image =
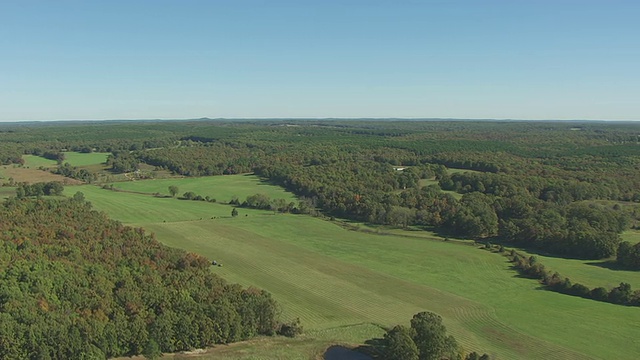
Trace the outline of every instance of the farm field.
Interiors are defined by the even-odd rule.
[[[64,152],[65,158],[64,162],[77,167],[82,167],[102,164],[106,162],[107,158],[110,153],[88,153],[68,152]],[[47,159],[43,157],[32,155],[24,155],[23,158],[25,162],[25,167],[36,168],[41,166],[47,168],[57,166],[57,162],[54,160]]]
[[[172,185],[178,186],[180,195],[190,191],[202,196],[210,196],[221,202],[229,202],[234,195],[242,202],[248,196],[258,193],[262,193],[267,195],[272,199],[279,198],[283,198],[288,201],[295,201],[295,197],[279,187],[273,186],[263,181],[259,177],[249,174],[243,175],[230,175],[209,177],[161,179],[151,180],[122,182],[114,183],[114,188],[129,191],[143,192],[152,194],[157,193],[169,195],[168,187]]]
[[[57,166],[57,162],[54,160],[47,159],[43,157],[34,155],[23,155],[22,157],[24,161],[24,166],[30,168],[37,168],[41,167],[46,168],[52,168]]]
[[[230,281],[265,288],[282,304],[284,321],[299,316],[309,337],[324,339],[322,334],[356,324],[376,324],[387,326],[408,322],[414,313],[425,310],[437,312],[442,316],[448,329],[466,350],[487,352],[499,359],[634,359],[640,351],[640,345],[630,340],[640,337],[640,313],[634,308],[602,303],[541,290],[537,281],[521,278],[511,270],[506,258],[468,245],[391,235],[382,236],[348,230],[328,221],[301,215],[275,215],[271,212],[241,209],[239,218],[230,218],[231,206],[110,191],[87,185],[65,188],[66,195],[80,190],[94,206],[127,223],[155,232],[158,239],[166,244],[198,253],[221,262],[224,266],[211,269]],[[181,191],[196,191],[208,178],[191,179],[192,186],[168,179],[162,186],[164,192],[171,183],[179,186]],[[210,195],[224,201],[233,186],[212,187]],[[130,186],[148,186],[162,180],[121,183]],[[365,334],[350,341],[358,344],[371,336]],[[256,188],[246,187],[236,192],[256,193]],[[231,354],[215,358],[232,359],[244,358]],[[273,187],[256,182],[255,186],[260,189]],[[259,192],[283,191],[275,188]],[[325,340],[328,347],[334,340]]]
[[[106,162],[107,158],[110,153],[102,153],[98,152],[90,153],[64,152],[65,156],[64,162],[68,163],[73,166],[80,167],[102,164]]]
[[[556,271],[564,277],[568,277],[571,281],[583,284],[590,288],[599,287],[611,288],[617,286],[622,282],[630,283],[633,289],[640,288],[640,272],[617,269],[613,261],[601,260],[591,260],[569,259],[555,257],[529,253],[525,251],[517,250],[524,254],[534,255],[545,267],[553,272]]]

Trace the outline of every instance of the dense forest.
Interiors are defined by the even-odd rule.
[[[277,305],[268,292],[231,284],[210,272],[210,261],[200,256],[164,246],[141,229],[127,227],[92,209],[79,192],[74,197],[66,200],[18,198],[10,198],[0,208],[0,359],[92,359],[141,354],[154,358],[161,353],[198,348],[250,338],[258,334],[270,335],[277,331]]]

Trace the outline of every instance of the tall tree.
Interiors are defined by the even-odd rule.
[[[448,346],[449,341],[446,335],[446,328],[442,323],[442,318],[437,314],[430,312],[421,312],[414,315],[411,321],[411,327],[414,331],[414,341],[420,353],[419,360],[436,360],[449,351]]]
[[[412,329],[406,327],[401,325],[397,325],[386,333],[384,336],[385,354],[385,358],[389,360],[419,360],[419,354],[418,349],[412,337]]]

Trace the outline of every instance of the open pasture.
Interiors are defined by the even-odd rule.
[[[191,191],[198,195],[204,196],[210,196],[220,202],[228,202],[235,196],[242,202],[248,196],[258,193],[262,193],[267,195],[272,199],[279,198],[283,198],[289,201],[295,201],[295,197],[291,194],[278,187],[268,184],[255,175],[246,174],[244,175],[232,175],[205,177],[175,178],[122,182],[114,183],[114,188],[129,191],[148,193],[152,194],[157,193],[169,195],[168,187],[174,185],[178,187],[180,196],[186,192]]]
[[[159,198],[149,195],[106,190],[94,185],[68,186],[64,191],[65,196],[71,196],[79,191],[83,193],[86,199],[92,202],[97,209],[107,212],[111,218],[130,224],[140,225],[151,222],[178,222],[205,219],[211,219],[211,217],[231,217],[232,207],[225,205],[200,201],[181,200],[167,197]],[[246,216],[262,215],[266,212],[251,209],[239,209],[239,216]]]
[[[604,287],[608,289],[618,286],[622,281],[631,284],[633,290],[640,288],[640,271],[630,271],[617,268],[612,260],[592,260],[568,259],[550,256],[528,253],[530,255],[534,255],[547,269],[560,274],[564,277],[568,277],[573,283],[580,283],[590,288],[599,287]],[[518,250],[520,253],[527,254],[527,251]]]
[[[107,158],[110,153],[102,153],[98,152],[90,153],[64,152],[65,158],[64,162],[68,163],[73,166],[78,167],[82,167],[102,164],[106,162]]]
[[[57,166],[57,162],[54,160],[46,159],[46,158],[34,155],[23,155],[22,157],[24,161],[24,166],[28,168],[41,168],[39,167],[48,168],[53,168]]]
[[[166,244],[198,253],[222,263],[222,267],[211,268],[229,281],[266,288],[282,305],[284,320],[300,317],[309,336],[322,340],[322,334],[346,326],[367,323],[389,326],[400,323],[406,324],[414,313],[425,310],[435,311],[443,317],[448,329],[466,350],[487,352],[500,359],[635,359],[640,350],[640,344],[632,340],[640,337],[640,312],[635,308],[597,302],[541,290],[537,281],[519,277],[511,268],[505,257],[467,245],[423,239],[349,231],[331,222],[300,215],[275,215],[271,212],[240,209],[240,217],[230,218],[231,206],[103,190],[97,187],[67,187],[67,195],[79,190],[97,207],[113,217],[155,232],[158,239]],[[351,340],[355,343],[366,340],[368,335]],[[235,359],[244,357],[230,355],[221,358]]]
[[[73,166],[79,167],[83,167],[102,164],[106,162],[107,158],[110,153],[90,153],[68,152],[64,152],[65,158],[63,162],[68,163]],[[57,161],[34,155],[24,155],[23,158],[25,162],[24,167],[35,168],[41,167],[48,168],[57,167]]]

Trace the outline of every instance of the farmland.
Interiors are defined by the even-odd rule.
[[[67,187],[68,195],[80,189],[94,206],[123,221],[155,232],[158,239],[168,245],[186,249],[220,261],[224,266],[211,269],[228,280],[268,289],[281,304],[284,318],[300,317],[308,335],[317,341],[338,327],[364,323],[386,326],[406,322],[414,313],[424,310],[434,311],[442,315],[449,330],[467,350],[481,349],[502,359],[519,358],[559,359],[572,358],[633,358],[640,349],[626,341],[638,331],[636,325],[640,318],[636,309],[592,301],[540,290],[537,281],[517,277],[504,257],[471,246],[445,242],[436,237],[432,239],[376,235],[346,230],[328,221],[301,215],[274,214],[270,212],[242,209],[238,218],[229,217],[231,207],[226,205],[109,191],[93,186]],[[151,191],[163,188],[170,182],[184,189],[211,189],[211,195],[223,199],[230,194],[231,178],[211,178],[192,179],[172,180],[160,185],[153,185],[157,180],[121,183],[122,188]],[[245,184],[237,193],[251,194],[257,191],[277,193],[277,189],[267,190],[254,179],[254,189]],[[349,341],[354,344],[367,340],[367,336]],[[334,341],[328,336],[327,345]]]
[[[280,187],[271,186],[266,182],[255,176],[249,175],[235,175],[233,176],[170,179],[162,179],[146,181],[124,182],[113,183],[114,188],[121,190],[150,193],[169,194],[168,187],[172,185],[177,185],[179,189],[179,194],[190,191],[202,196],[210,196],[221,202],[229,202],[234,196],[243,201],[247,196],[259,193],[263,193],[271,198],[282,198],[288,201],[294,201],[293,194],[283,191]]]
[[[73,166],[82,167],[101,164],[105,162],[109,154],[110,153],[101,153],[97,152],[93,153],[64,152],[64,162],[68,163]],[[34,155],[24,155],[23,158],[25,162],[25,167],[36,168],[40,167],[49,168],[57,166],[57,161]]]
[[[138,354],[155,343],[166,353],[208,348],[200,357],[219,359],[314,359],[333,344],[360,347],[398,323],[407,325],[413,315],[424,310],[438,313],[464,353],[487,353],[494,359],[633,359],[640,349],[637,343],[640,299],[638,272],[620,269],[615,260],[619,237],[637,243],[640,218],[637,145],[617,142],[635,129],[632,125],[595,126],[593,132],[567,132],[567,123],[535,124],[431,122],[338,122],[307,125],[303,122],[231,123],[205,122],[192,123],[86,124],[7,131],[0,151],[4,183],[0,197],[17,197],[6,202],[6,213],[18,222],[4,222],[7,256],[40,259],[42,266],[36,268],[5,261],[14,306],[23,303],[44,334],[58,323],[36,315],[47,308],[65,317],[62,307],[52,306],[62,296],[68,307],[92,326],[91,335],[101,339],[99,347],[81,333],[78,340],[64,346],[68,354],[87,349],[113,357]],[[105,255],[104,268],[122,267],[119,272],[101,271],[101,288],[108,301],[94,299],[104,310],[94,317],[93,305],[60,291],[35,285],[21,286],[21,270],[45,271],[50,261],[63,268],[97,254]],[[519,274],[495,244],[513,247],[536,257],[549,278],[555,270],[572,281],[562,289],[587,289],[589,300]],[[41,153],[56,159],[68,149],[95,153],[65,153],[64,174],[82,179],[82,186],[67,182],[63,193],[72,200],[46,199],[45,184],[29,185],[15,183],[49,181],[53,162],[34,156]],[[1,336],[22,345],[11,350],[14,358],[23,358],[19,351],[48,351],[46,341],[32,342],[31,325],[14,312],[4,328],[16,329]],[[78,193],[112,218],[155,234],[157,241],[192,254],[164,247],[138,230],[129,231],[87,210]],[[305,333],[294,339],[261,336],[283,331],[280,323],[300,319]],[[238,285],[225,286],[207,277],[213,274]],[[139,254],[135,264],[122,261],[128,252]],[[78,266],[70,269],[81,277],[94,273]],[[114,334],[115,328],[139,328],[138,332]],[[149,281],[159,284],[163,295],[148,288]],[[232,295],[228,304],[210,297]],[[633,267],[629,249],[623,265]],[[98,231],[89,240],[82,229]],[[112,244],[110,252],[102,254],[103,243]],[[191,281],[186,269],[202,276]],[[74,323],[67,323],[70,336],[75,336]],[[90,216],[91,227],[78,220]],[[270,301],[259,312],[258,301]],[[203,293],[221,285],[226,290]],[[90,280],[83,291],[94,291]]]

